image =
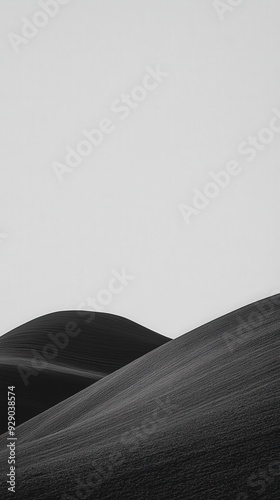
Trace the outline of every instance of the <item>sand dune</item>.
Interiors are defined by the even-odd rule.
[[[265,498],[279,500],[280,466],[280,305],[280,297],[276,296],[245,307],[209,323],[155,349],[20,426],[17,431],[17,489],[20,500],[93,499],[130,500],[134,499],[215,500]],[[1,436],[1,450],[5,447],[5,436]],[[5,452],[0,453],[1,461]]]
[[[15,385],[17,394],[17,425],[22,423],[81,390],[130,362],[168,341],[169,339],[126,319],[111,314],[74,311],[66,311],[46,315],[29,322],[0,337],[0,360],[1,408],[6,408],[7,398],[7,385]],[[0,434],[7,430],[6,419],[1,420]]]

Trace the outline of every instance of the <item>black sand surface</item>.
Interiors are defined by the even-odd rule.
[[[0,434],[7,430],[6,414],[7,400],[7,386],[16,386],[17,409],[17,426],[51,407],[157,347],[170,340],[127,319],[110,314],[75,311],[67,311],[49,314],[33,320],[19,327],[0,337],[0,408],[4,415],[1,419]]]
[[[17,496],[22,500],[94,499],[111,500],[153,499],[180,500],[239,500],[263,498],[279,500],[280,478],[280,336],[280,296],[245,307],[222,317],[159,347],[21,425],[17,430]],[[5,436],[1,436],[1,450],[6,446]],[[3,499],[7,497],[2,483],[0,489]],[[1,451],[0,458],[2,462],[7,451]],[[231,338],[230,349],[225,340]]]

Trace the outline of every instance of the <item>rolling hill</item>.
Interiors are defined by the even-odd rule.
[[[7,398],[7,386],[16,385],[17,397],[17,425],[22,423],[51,407],[141,356],[170,340],[127,319],[110,314],[85,311],[66,311],[48,314],[33,320],[11,331],[0,338],[0,402],[1,408],[6,408]],[[0,434],[7,430],[6,417],[1,421]]]
[[[128,500],[171,500],[240,500],[260,498],[279,499],[280,453],[280,296],[275,296],[250,305],[226,315],[163,345],[121,368],[23,424],[17,430],[17,490],[21,500],[65,500],[69,499]],[[2,436],[0,459],[5,457],[6,436]],[[2,484],[1,498],[6,498]]]

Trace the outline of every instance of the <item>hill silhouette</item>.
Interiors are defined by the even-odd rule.
[[[2,409],[7,407],[7,386],[15,385],[17,394],[17,425],[22,423],[76,393],[100,379],[170,340],[127,319],[110,314],[81,311],[66,311],[48,314],[30,321],[0,337],[0,404]],[[7,430],[6,417],[1,421],[0,434]]]
[[[17,487],[21,500],[96,499],[101,500],[162,499],[187,500],[240,500],[260,498],[279,499],[280,387],[280,297],[276,296],[250,305],[219,318],[155,349],[23,424],[17,429],[18,445]],[[2,436],[0,459],[5,457],[6,436]]]

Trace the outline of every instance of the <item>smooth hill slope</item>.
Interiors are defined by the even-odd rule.
[[[7,386],[16,385],[17,409],[17,425],[31,418],[81,390],[114,371],[170,340],[127,319],[110,314],[75,311],[67,311],[49,314],[38,318],[23,325],[0,337],[0,403],[2,410],[7,407]],[[0,434],[7,430],[6,417],[1,422]]]
[[[240,500],[260,498],[260,493],[265,494],[265,498],[279,500],[280,390],[280,297],[276,296],[245,307],[209,323],[158,348],[22,425],[17,430],[18,442],[17,490],[21,500],[91,499],[108,500],[188,500]],[[233,340],[237,338],[239,323],[243,322],[243,336],[235,344],[235,350],[229,350],[224,338],[225,332]],[[6,456],[4,435],[1,439],[1,460]],[[259,306],[264,311],[257,316]]]

